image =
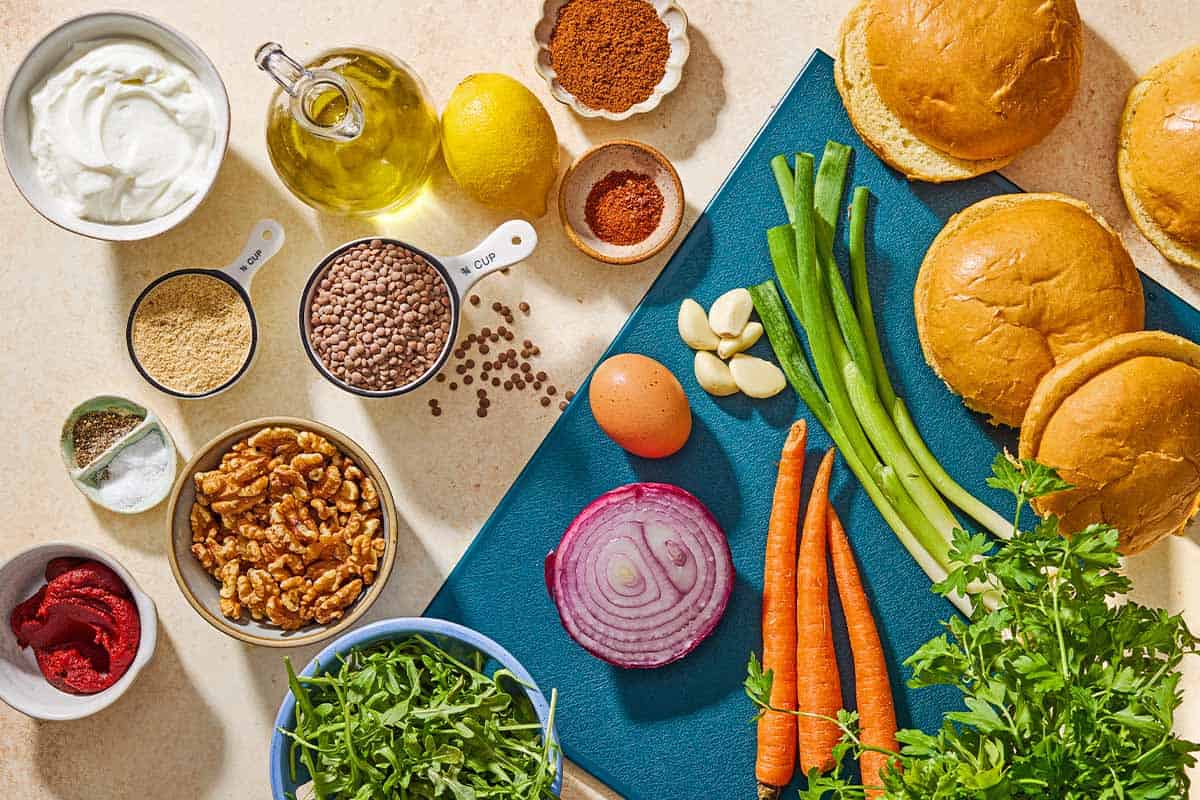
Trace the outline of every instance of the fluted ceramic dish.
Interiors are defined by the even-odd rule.
[[[560,10],[571,0],[543,0],[541,17],[534,29],[534,39],[537,49],[535,68],[546,81],[553,97],[584,117],[621,121],[656,108],[663,98],[679,85],[684,67],[690,53],[690,44],[687,33],[688,21],[685,12],[674,0],[645,0],[652,5],[667,28],[670,51],[663,76],[648,98],[621,112],[614,112],[585,105],[563,87],[551,62],[549,44]]]

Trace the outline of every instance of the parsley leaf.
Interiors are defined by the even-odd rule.
[[[922,646],[904,663],[912,670],[911,687],[950,686],[961,692],[963,708],[949,713],[936,733],[908,730],[897,733],[902,753],[883,779],[885,800],[1181,800],[1189,795],[1188,769],[1200,746],[1173,733],[1174,714],[1181,702],[1179,665],[1184,657],[1200,652],[1200,643],[1179,616],[1124,600],[1131,584],[1121,572],[1117,530],[1098,524],[1067,537],[1060,534],[1057,518],[1047,517],[1025,532],[1018,531],[1021,509],[1029,500],[1070,487],[1051,468],[1002,455],[996,458],[988,485],[1011,492],[1017,500],[1015,537],[995,549],[987,538],[956,531],[953,542],[954,571],[934,589],[942,595],[980,584],[997,593],[1000,605],[994,612],[977,603],[969,623],[958,616],[944,622],[945,632]],[[840,768],[830,775],[811,777],[801,800],[858,800],[865,790],[842,777]],[[843,725],[845,752],[856,754],[861,748],[852,724]],[[754,686],[761,690],[761,667]]]

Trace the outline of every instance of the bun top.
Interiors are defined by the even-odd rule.
[[[1200,247],[1200,95],[1200,47],[1195,47],[1180,54],[1158,66],[1144,77],[1131,93],[1127,115],[1125,141],[1130,177],[1143,209],[1168,236],[1191,247]]]
[[[987,159],[1008,157],[1044,138],[1068,111],[1079,84],[1082,56],[1082,27],[1074,0],[871,0],[866,40],[872,78],[885,103],[919,139],[958,158]]]
[[[934,241],[924,259],[914,292],[916,323],[926,360],[968,407],[989,415],[994,423],[1019,426],[1040,379],[1056,365],[1117,334],[1141,329],[1145,318],[1141,284],[1132,261],[1117,235],[1083,202],[1060,194],[1021,194],[990,197],[954,216]]]
[[[1122,552],[1137,553],[1165,536],[1181,531],[1196,511],[1200,495],[1200,345],[1163,332],[1151,331],[1120,335],[1059,366],[1046,376],[1029,408],[1020,436],[1020,455],[1052,466],[1075,488],[1034,501],[1038,512],[1058,514],[1063,533],[1073,533],[1093,523],[1108,523],[1119,529]]]

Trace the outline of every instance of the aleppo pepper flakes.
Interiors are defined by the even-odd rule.
[[[549,44],[551,62],[563,87],[582,103],[590,107],[620,113],[647,99],[663,77],[670,51],[667,28],[652,5],[644,0],[570,0],[560,11]]]
[[[609,244],[623,246],[633,245],[643,241],[657,229],[663,212],[664,198],[652,177],[629,170],[611,172],[593,186],[588,195],[585,205],[585,218],[596,237]]]

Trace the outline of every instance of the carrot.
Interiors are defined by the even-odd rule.
[[[831,554],[835,578],[847,626],[854,664],[856,701],[859,716],[860,736],[863,744],[896,752],[899,748],[896,736],[897,724],[886,660],[867,596],[863,587],[849,540],[834,508],[830,505],[827,512]],[[859,761],[865,787],[882,786],[881,778],[889,757],[881,753],[869,751],[861,753]],[[866,788],[867,799],[882,797],[884,792],[879,788]]]
[[[773,672],[770,701],[771,707],[792,712],[796,710],[796,645],[797,639],[796,598],[797,543],[807,431],[805,420],[798,420],[791,428],[782,449],[766,540],[762,616],[762,667]],[[793,776],[798,742],[796,716],[782,711],[767,711],[759,718],[755,769],[760,798],[776,797],[780,788],[786,786]]]
[[[828,592],[829,580],[827,562],[827,515],[829,487],[835,451],[830,449],[821,463],[809,498],[799,550],[797,577],[797,610],[798,624],[797,657],[798,710],[803,713],[835,717],[842,706],[841,687],[833,641]],[[800,763],[805,776],[815,769],[824,773],[834,767],[833,749],[841,737],[839,728],[832,722],[802,715],[798,720],[798,738]]]

